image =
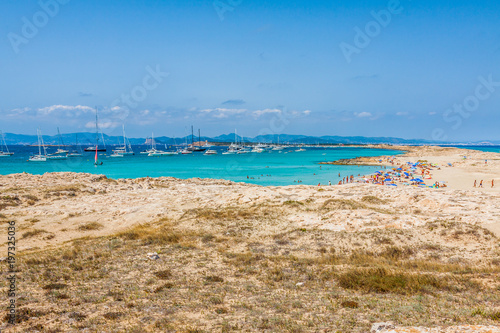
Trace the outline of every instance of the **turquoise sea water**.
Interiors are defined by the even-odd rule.
[[[181,155],[154,157],[137,154],[146,147],[133,147],[137,155],[120,158],[111,158],[103,154],[98,157],[104,164],[100,166],[94,166],[94,153],[84,153],[85,156],[44,162],[27,162],[29,155],[37,151],[37,147],[17,147],[11,148],[15,155],[0,158],[0,174],[8,174],[25,172],[33,174],[42,174],[46,172],[58,172],[67,171],[103,174],[111,178],[129,178],[169,176],[184,179],[196,177],[202,178],[225,179],[240,182],[244,182],[268,186],[297,184],[296,180],[301,180],[302,184],[309,185],[326,184],[330,181],[335,184],[344,177],[351,175],[355,176],[372,173],[381,168],[361,166],[344,166],[324,165],[320,167],[319,162],[366,156],[397,155],[400,151],[376,149],[343,147],[333,148],[308,148],[302,152],[295,152],[296,148],[288,148],[281,152],[276,151],[257,153],[230,155],[221,155],[227,147],[216,147],[220,154],[211,156],[205,156],[201,153],[194,153],[190,155]]]

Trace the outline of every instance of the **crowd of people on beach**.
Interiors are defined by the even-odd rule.
[[[446,182],[435,181],[432,186],[425,183],[426,180],[432,180],[431,170],[441,168],[436,164],[424,162],[418,162],[414,163],[408,162],[397,167],[388,169],[385,167],[374,174],[362,177],[358,174],[357,179],[352,175],[345,177],[337,183],[340,185],[357,182],[358,183],[369,183],[379,185],[398,186],[398,184],[435,188],[447,187]],[[394,165],[394,158],[388,158],[388,162]],[[330,181],[328,185],[332,185]]]
[[[359,180],[359,182],[366,183],[370,183],[380,185],[399,186],[397,184],[436,188],[447,187],[446,182],[435,181],[432,185],[427,185],[425,181],[432,180],[432,175],[431,170],[441,168],[436,164],[424,162],[418,162],[414,163],[408,162],[405,164],[399,165],[399,167],[384,171],[377,171],[374,175],[366,176]],[[395,162],[391,161],[392,165]]]

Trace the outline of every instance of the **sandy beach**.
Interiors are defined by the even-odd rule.
[[[477,331],[500,332],[500,277],[500,154],[441,147],[395,147],[408,152],[393,159],[361,158],[340,163],[378,165],[387,169],[408,163],[424,162],[439,165],[431,170],[432,179],[425,183],[446,182],[446,188],[426,188],[400,185],[394,187],[360,183],[326,186],[263,187],[221,180],[151,178],[116,180],[91,174],[51,173],[40,175],[19,174],[0,176],[0,219],[17,222],[17,249],[23,276],[21,285],[22,307],[39,315],[26,315],[12,331],[21,331],[38,326],[65,331],[87,329],[91,331],[114,330],[163,331],[188,331],[195,328],[208,331],[317,331],[335,328],[340,331],[367,332],[375,322],[393,321],[395,327],[434,327],[434,332],[466,332],[470,325],[479,325]],[[394,287],[371,287],[364,281],[354,286],[344,281],[345,275],[371,268],[383,270],[408,282],[407,291]],[[413,276],[432,276],[433,282],[420,286],[413,283]],[[130,278],[142,274],[132,292]],[[49,283],[65,285],[61,289],[46,287]],[[473,187],[474,180],[483,181],[483,188]],[[147,253],[158,253],[158,260],[150,260]],[[162,230],[161,237],[151,231]],[[158,275],[165,270],[165,278]]]

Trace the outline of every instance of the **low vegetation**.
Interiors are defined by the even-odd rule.
[[[23,292],[20,297],[19,324],[23,330],[70,330],[148,332],[274,331],[305,332],[328,328],[343,332],[366,332],[374,321],[395,321],[401,325],[428,326],[451,324],[499,324],[500,280],[500,262],[495,262],[496,255],[476,261],[452,261],[454,252],[446,247],[447,239],[455,237],[465,244],[473,239],[493,248],[498,240],[485,229],[463,223],[440,221],[429,223],[416,230],[378,230],[354,233],[300,228],[261,234],[257,231],[264,224],[273,222],[283,206],[304,207],[307,203],[288,202],[281,205],[260,207],[191,210],[177,220],[160,217],[155,223],[138,225],[109,237],[79,239],[60,248],[21,254],[19,262],[22,278]],[[358,201],[331,199],[321,209],[353,209],[382,204],[371,198]],[[417,236],[426,233],[436,238],[434,242],[418,242]],[[44,230],[27,231],[26,237],[35,237]],[[83,230],[103,227],[89,223]],[[0,288],[6,288],[6,281],[1,281]],[[149,253],[157,253],[159,258],[151,257]]]
[[[85,231],[98,230],[103,228],[104,226],[101,224],[97,222],[90,222],[79,226],[78,229],[78,230]]]

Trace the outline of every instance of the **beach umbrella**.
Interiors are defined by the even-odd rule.
[[[424,182],[422,179],[418,178],[416,178],[415,181],[420,182]]]
[[[390,178],[388,178],[383,181],[392,181],[392,179]]]

